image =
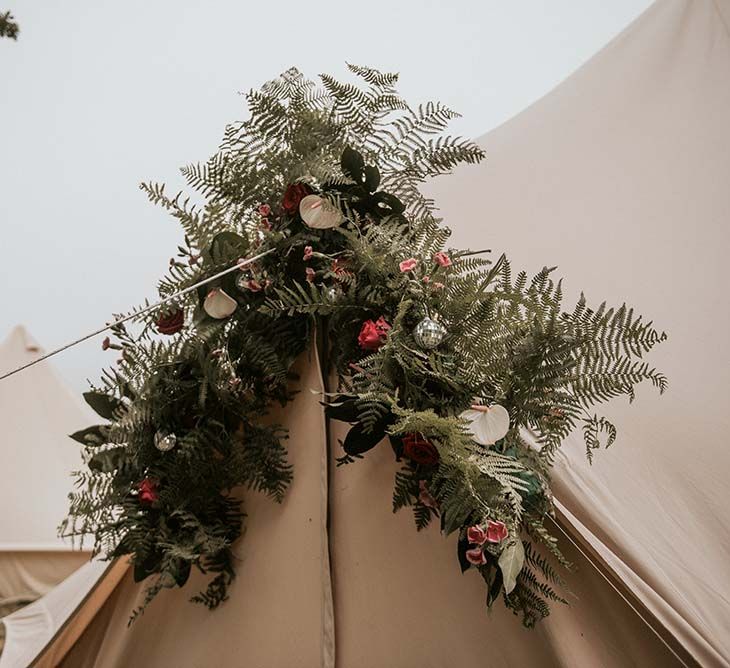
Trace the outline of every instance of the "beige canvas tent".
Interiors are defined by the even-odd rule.
[[[11,605],[13,601],[32,600],[44,594],[87,560],[89,555],[72,551],[71,546],[58,539],[57,528],[63,518],[71,482],[70,472],[81,466],[80,453],[66,436],[89,423],[89,414],[76,396],[63,382],[48,363],[44,362],[0,384],[0,421],[3,427],[0,470],[0,601]],[[43,351],[23,327],[17,326],[0,346],[0,371],[7,371],[38,357]]]
[[[142,591],[127,575],[88,625],[79,613],[41,656],[37,665],[108,668],[128,666],[336,666],[344,668],[478,666],[727,666],[730,662],[730,513],[727,508],[728,430],[727,300],[722,279],[730,213],[730,3],[726,0],[666,0],[657,3],[587,64],[537,104],[480,140],[489,157],[482,166],[462,169],[432,190],[455,233],[455,245],[491,246],[509,253],[516,267],[559,266],[571,280],[565,291],[584,288],[592,300],[631,301],[672,336],[655,358],[673,383],[661,401],[643,391],[635,408],[617,404],[610,411],[621,427],[620,440],[589,469],[579,439],[568,443],[554,476],[564,548],[579,570],[569,579],[575,596],[570,607],[560,607],[534,631],[526,631],[502,608],[486,614],[482,584],[474,573],[459,574],[453,539],[442,539],[435,527],[417,535],[408,514],[391,515],[389,498],[395,466],[388,448],[380,447],[354,465],[326,470],[326,426],[314,394],[300,393],[283,418],[291,429],[290,452],[297,476],[282,507],[251,497],[250,527],[238,550],[241,562],[230,600],[213,614],[185,602],[192,590],[164,592],[129,630],[126,622]],[[302,385],[315,389],[322,387],[314,359],[301,359]],[[338,426],[331,425],[331,458],[337,454]],[[82,635],[67,653],[70,632]]]

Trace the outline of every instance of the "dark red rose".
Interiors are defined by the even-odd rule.
[[[377,321],[367,320],[363,324],[358,337],[358,343],[363,350],[370,351],[374,351],[379,349],[384,344],[387,337],[387,333],[391,328],[388,322],[381,316]]]
[[[183,310],[180,309],[169,313],[160,315],[156,322],[157,329],[159,333],[167,335],[172,335],[178,332],[183,328],[185,315]]]
[[[293,216],[297,214],[299,209],[299,205],[302,199],[306,196],[313,193],[313,190],[307,185],[303,183],[295,183],[288,186],[284,194],[282,202],[282,207],[288,215]]]
[[[140,502],[145,505],[150,505],[157,501],[159,497],[158,492],[158,482],[151,478],[144,478],[138,485],[138,498]]]
[[[425,466],[435,466],[439,461],[440,457],[437,449],[432,443],[416,433],[411,433],[404,436],[402,440],[403,444],[403,454],[416,463]]]

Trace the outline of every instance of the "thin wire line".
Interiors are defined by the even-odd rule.
[[[646,625],[650,629],[685,668],[690,668],[687,664],[661,635],[648,621],[642,614],[620,590],[594,561],[556,520],[549,515],[547,515],[561,532],[583,556],[588,562],[620,596]]]
[[[76,339],[56,349],[1,376],[0,381],[35,365],[51,357],[112,328],[177,299],[195,290],[200,287],[225,275],[246,266],[271,253],[276,249],[272,248],[253,257],[239,261],[234,265],[187,288],[148,306],[141,310],[121,318],[94,331]]]

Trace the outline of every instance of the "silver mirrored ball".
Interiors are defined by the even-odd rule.
[[[338,288],[333,286],[330,286],[325,289],[325,296],[328,302],[336,302],[339,300],[342,293]]]
[[[236,288],[240,291],[244,293],[248,291],[247,284],[248,281],[251,280],[252,276],[251,272],[247,271],[243,271],[238,274],[235,281]]]
[[[423,348],[428,350],[436,348],[443,340],[447,333],[445,327],[433,319],[426,317],[418,323],[413,333],[415,339],[418,345]]]
[[[154,442],[155,446],[159,451],[166,452],[174,448],[177,440],[175,434],[159,431],[155,433]]]

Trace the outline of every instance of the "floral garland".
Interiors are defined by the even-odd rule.
[[[617,437],[614,425],[589,410],[595,404],[633,391],[645,379],[663,392],[667,380],[644,362],[641,356],[666,337],[625,307],[589,309],[583,298],[571,312],[561,310],[562,288],[546,268],[530,280],[523,272],[514,277],[504,255],[492,263],[483,254],[444,247],[449,235],[418,188],[426,180],[484,156],[474,143],[441,134],[455,114],[437,102],[410,108],[395,92],[396,75],[349,65],[364,85],[355,87],[323,74],[321,89],[293,69],[248,96],[250,119],[228,127],[220,151],[205,164],[184,168],[184,176],[205,201],[198,206],[154,183],[141,186],[151,200],[167,209],[182,224],[186,237],[158,290],[164,299],[254,254],[273,249],[273,253],[154,314],[140,316],[134,331],[119,325],[103,347],[121,351],[120,360],[84,398],[105,421],[72,435],[83,445],[87,468],[80,472],[64,533],[94,536],[97,551],[111,558],[130,553],[137,581],[149,579],[147,603],[163,588],[184,585],[193,567],[212,574],[207,590],[192,598],[213,608],[221,603],[235,574],[230,546],[240,537],[245,512],[232,490],[242,485],[281,500],[294,474],[286,459],[284,428],[261,420],[275,401],[285,405],[294,389],[291,364],[311,344],[315,327],[324,334],[326,357],[339,376],[338,392],[322,398],[328,418],[349,423],[338,464],[349,465],[382,442],[389,442],[400,467],[395,476],[393,508],[412,507],[418,530],[437,520],[444,534],[456,533],[460,568],[476,570],[486,582],[488,606],[500,597],[529,626],[549,613],[549,601],[563,601],[557,564],[567,565],[544,521],[553,513],[548,474],[556,451],[570,431],[582,429],[588,456]]]

